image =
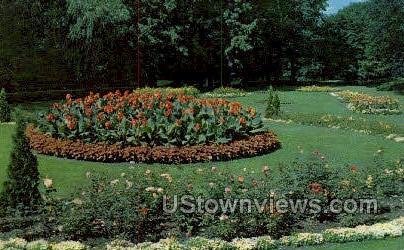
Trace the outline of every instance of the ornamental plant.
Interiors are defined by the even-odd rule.
[[[336,92],[341,90],[339,89],[334,87],[326,86],[321,86],[313,85],[311,86],[304,86],[297,89],[298,91],[305,92]]]
[[[248,93],[243,90],[230,87],[219,87],[210,92],[203,94],[204,97],[217,98],[227,98],[238,97],[242,97],[248,95],[246,94]]]
[[[36,158],[31,152],[29,144],[25,135],[25,130],[26,124],[21,118],[17,118],[17,123],[16,132],[13,138],[14,145],[11,153],[10,160],[7,172],[8,178],[5,182],[0,197],[0,207],[4,208],[8,207],[14,209],[20,208],[31,209],[40,203],[41,196],[38,188],[39,182],[39,178],[38,163]]]
[[[253,108],[244,108],[239,102],[231,102],[221,99],[200,99],[180,93],[165,93],[160,91],[141,93],[137,91],[131,93],[127,91],[123,94],[118,91],[102,96],[93,93],[83,98],[73,99],[71,95],[67,95],[65,102],[54,104],[47,114],[41,114],[39,121],[39,129],[43,132],[57,138],[79,140],[86,142],[102,142],[121,145],[177,146],[216,143],[225,143],[254,134],[261,131],[263,126],[261,118]]]
[[[271,86],[268,92],[267,105],[265,112],[265,117],[268,118],[272,118],[278,116],[280,113],[280,100],[277,92],[275,92]]]
[[[334,94],[339,97],[339,99],[346,103],[348,108],[353,111],[360,112],[366,114],[397,114],[401,113],[400,111],[399,104],[398,100],[389,96],[373,96],[362,93],[349,91],[344,91]]]
[[[11,110],[10,106],[7,101],[6,93],[3,87],[0,92],[0,122],[10,122],[11,120]]]

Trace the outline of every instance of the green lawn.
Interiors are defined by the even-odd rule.
[[[282,143],[282,149],[270,154],[253,158],[222,162],[177,165],[173,166],[157,164],[132,164],[126,163],[108,164],[61,159],[39,155],[38,157],[41,176],[53,179],[59,196],[65,197],[71,195],[73,191],[85,183],[85,176],[87,172],[101,172],[113,177],[125,172],[126,173],[150,170],[169,173],[175,178],[186,178],[189,182],[203,184],[204,180],[200,180],[197,173],[198,169],[208,169],[213,166],[226,169],[235,173],[246,171],[253,173],[260,173],[262,166],[266,165],[273,166],[280,162],[290,161],[299,156],[301,148],[306,154],[319,149],[325,156],[338,167],[343,167],[347,164],[356,164],[361,167],[365,167],[373,161],[374,153],[380,149],[384,149],[386,158],[392,160],[396,160],[404,156],[404,145],[386,139],[382,136],[366,135],[352,131],[300,125],[295,123],[287,124],[271,122],[267,122],[267,126],[278,134]],[[388,116],[355,114],[348,110],[335,98],[326,93],[305,93],[293,91],[283,91],[279,93],[283,104],[282,108],[285,113],[327,113],[348,116],[363,116],[369,119],[375,119],[381,121],[388,121],[400,126],[404,126],[404,115],[394,115]],[[342,245],[331,245],[306,249],[399,249],[404,243],[404,238],[378,241],[371,241],[364,243],[350,243]],[[4,181],[6,174],[6,169],[12,144],[12,135],[15,125],[3,124],[0,127],[0,182]],[[254,92],[245,97],[234,98],[244,104],[256,107],[259,112],[263,112],[265,108],[265,92]],[[49,103],[22,104],[23,109],[28,113],[34,113],[44,109]],[[345,88],[376,94],[383,94],[394,95],[393,92],[378,93],[373,89],[361,87],[347,87]],[[400,101],[404,108],[404,97],[396,96]]]
[[[119,175],[123,172],[128,173],[135,171],[144,171],[149,168],[157,171],[171,173],[172,177],[182,178],[186,177],[190,180],[198,181],[198,175],[195,174],[199,168],[205,169],[216,166],[236,173],[245,170],[252,172],[259,172],[264,165],[274,166],[279,162],[291,161],[300,155],[298,146],[307,153],[318,150],[326,155],[329,159],[340,167],[350,164],[355,164],[364,167],[372,161],[374,153],[379,149],[384,149],[386,158],[394,160],[404,156],[403,145],[386,139],[381,136],[366,135],[351,131],[316,127],[293,124],[287,124],[268,122],[267,126],[279,135],[283,148],[274,153],[249,159],[245,159],[223,162],[192,164],[186,164],[175,166],[156,164],[132,164],[126,163],[108,164],[61,159],[45,156],[38,156],[41,176],[53,179],[60,196],[67,196],[84,182],[86,172],[103,172],[112,177]],[[298,113],[313,112],[349,115],[353,114],[333,97],[326,93],[305,93],[293,91],[285,91],[280,93],[282,101],[287,103],[283,107],[284,112],[293,112]],[[1,141],[0,154],[0,181],[4,181],[11,143],[11,135],[13,131],[13,125],[2,124],[0,128]],[[245,97],[235,98],[246,105],[255,106],[261,113],[265,108],[265,92],[256,92]],[[404,124],[402,115],[393,115],[391,116],[377,116],[377,119],[389,119],[397,124]],[[42,103],[37,103],[33,105],[24,105],[25,110],[32,112],[42,110],[47,106]],[[364,91],[372,92],[372,89],[360,88]]]
[[[313,247],[297,248],[303,250],[307,250],[326,249],[331,250],[349,250],[353,249],[358,250],[370,250],[370,249],[374,250],[378,249],[395,250],[402,250],[404,245],[404,238],[402,237],[400,238],[396,238],[380,240],[376,240],[361,242],[356,242],[341,244],[332,244],[321,246]]]

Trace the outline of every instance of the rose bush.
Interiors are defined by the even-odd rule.
[[[93,93],[83,98],[74,99],[68,94],[64,103],[55,103],[48,113],[40,115],[38,127],[42,132],[57,138],[75,140],[81,140],[85,142],[105,142],[111,144],[138,146],[177,146],[216,143],[222,144],[251,135],[262,130],[263,124],[261,118],[253,108],[243,108],[241,104],[220,99],[200,99],[186,95],[181,92],[171,92],[151,91],[141,92],[137,91],[121,93],[119,91],[102,96]]]

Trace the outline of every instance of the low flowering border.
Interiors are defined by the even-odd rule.
[[[362,93],[350,91],[344,91],[336,93],[331,93],[331,95],[336,96],[340,100],[346,104],[348,109],[352,111],[361,113],[366,114],[399,114],[401,113],[398,100],[393,98],[389,96],[373,96]]]
[[[335,92],[342,91],[339,89],[334,87],[326,86],[321,86],[313,85],[311,86],[304,86],[297,89],[297,91],[306,92]]]
[[[155,163],[176,164],[215,161],[230,160],[261,155],[277,150],[281,145],[275,134],[271,132],[267,132],[253,135],[235,140],[225,144],[211,144],[197,145],[178,147],[170,147],[158,146],[154,147],[148,146],[130,146],[124,147],[117,144],[112,145],[104,143],[88,143],[78,140],[73,140],[54,138],[41,132],[32,126],[27,126],[27,136],[30,142],[32,149],[42,154],[71,159],[104,162],[132,162]]]
[[[243,97],[248,95],[249,93],[243,90],[230,87],[219,87],[221,88],[217,88],[210,92],[204,93],[201,96],[205,98],[226,98]]]
[[[130,242],[122,240],[115,240],[102,246],[98,246],[92,249],[123,250],[149,250],[162,249],[171,250],[218,249],[250,250],[259,249],[276,249],[280,247],[290,246],[295,247],[319,245],[329,243],[342,243],[367,240],[381,239],[391,237],[399,237],[403,236],[404,228],[404,217],[399,218],[385,223],[378,223],[370,226],[364,225],[358,226],[354,228],[339,228],[327,229],[321,233],[299,233],[289,236],[285,236],[277,240],[267,236],[249,238],[235,239],[230,242],[217,239],[208,239],[201,237],[194,237],[184,241],[180,241],[174,238],[164,239],[156,243],[147,242],[136,245]],[[5,241],[0,241],[0,249],[18,249],[25,250],[34,249],[57,250],[83,250],[92,248],[79,242],[71,241],[52,243],[42,240],[32,242],[28,242],[20,238],[16,238]]]

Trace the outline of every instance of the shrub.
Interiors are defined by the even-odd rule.
[[[0,94],[0,122],[10,122],[11,120],[11,109],[7,101],[7,97],[4,88],[2,88]]]
[[[178,207],[176,211],[169,213],[163,210],[163,195],[170,200],[169,204],[170,208],[177,196],[178,202],[185,195],[197,198],[208,199],[230,199],[234,200],[245,198],[266,197],[270,191],[267,177],[263,173],[260,179],[252,176],[236,176],[213,169],[199,173],[204,182],[194,183],[190,180],[177,179],[166,173],[160,174],[150,170],[132,176],[125,174],[116,179],[110,179],[106,177],[91,176],[91,185],[77,193],[71,203],[72,208],[66,209],[62,222],[65,234],[69,235],[74,239],[83,239],[96,237],[111,238],[118,236],[133,242],[156,241],[164,237],[173,236],[181,237],[197,235],[230,240],[236,237],[249,237],[267,235],[278,237],[289,232],[293,226],[289,213],[273,214],[252,209],[251,213],[246,213],[239,209],[232,213],[220,210],[212,212],[199,212],[187,213]]]
[[[177,146],[213,143],[226,143],[235,139],[251,135],[262,129],[263,125],[260,117],[253,108],[243,108],[240,103],[217,99],[198,99],[188,95],[156,92],[140,94],[136,92],[130,93],[126,91],[123,95],[118,91],[114,93],[110,93],[102,97],[98,94],[91,94],[83,99],[73,100],[69,94],[64,104],[55,104],[48,114],[42,114],[39,123],[40,130],[57,138],[80,140],[87,142],[106,142],[111,144],[130,145],[168,146],[173,145]]]
[[[149,88],[149,87],[137,89],[136,88],[135,92],[141,94],[153,94],[157,93],[179,95],[185,95],[197,97],[200,93],[200,91],[196,88],[191,86],[191,87],[171,88],[172,87],[160,88]]]
[[[309,206],[310,209],[306,209],[302,212],[299,211],[295,214],[300,222],[306,219],[315,219],[319,221],[337,221],[341,223],[349,222],[349,226],[355,226],[362,223],[373,222],[375,215],[390,210],[389,205],[389,198],[394,197],[402,197],[404,193],[404,180],[402,176],[403,169],[401,160],[395,163],[383,161],[382,152],[378,152],[373,165],[360,167],[353,165],[342,167],[333,166],[321,153],[316,152],[308,159],[300,159],[289,165],[281,165],[279,170],[281,178],[275,180],[276,192],[281,194],[294,201],[301,200],[316,200],[319,209],[313,206]],[[331,201],[337,199],[343,201],[352,199],[359,202],[359,199],[376,199],[378,203],[376,211],[372,204],[362,204],[363,210],[358,210],[351,213],[342,210],[341,213],[336,213],[330,212]],[[311,208],[315,208],[316,212],[312,211]],[[369,209],[370,213],[364,213]],[[342,207],[334,207],[337,209]]]
[[[398,100],[388,96],[371,96],[363,93],[348,91],[343,91],[335,94],[340,99],[347,104],[348,109],[366,114],[396,114],[400,113],[399,104]]]
[[[280,113],[280,100],[277,92],[275,92],[271,86],[268,92],[268,97],[266,101],[267,103],[267,105],[265,113],[265,117],[268,118],[272,118],[278,116]]]
[[[4,184],[3,190],[0,196],[0,203],[3,208],[7,207],[15,209],[21,208],[23,209],[32,208],[39,204],[41,199],[40,193],[38,189],[39,181],[38,163],[36,158],[32,153],[27,139],[25,133],[26,124],[21,117],[18,117],[15,135],[13,137],[13,147],[10,158],[10,162],[7,171],[7,175],[8,177]]]
[[[377,87],[377,90],[380,91],[395,91],[399,93],[404,94],[404,78],[399,78],[382,84]]]
[[[210,92],[206,93],[203,94],[203,97],[216,98],[223,98],[242,97],[247,95],[247,93],[243,90],[230,87],[219,87],[221,88],[217,88]]]

